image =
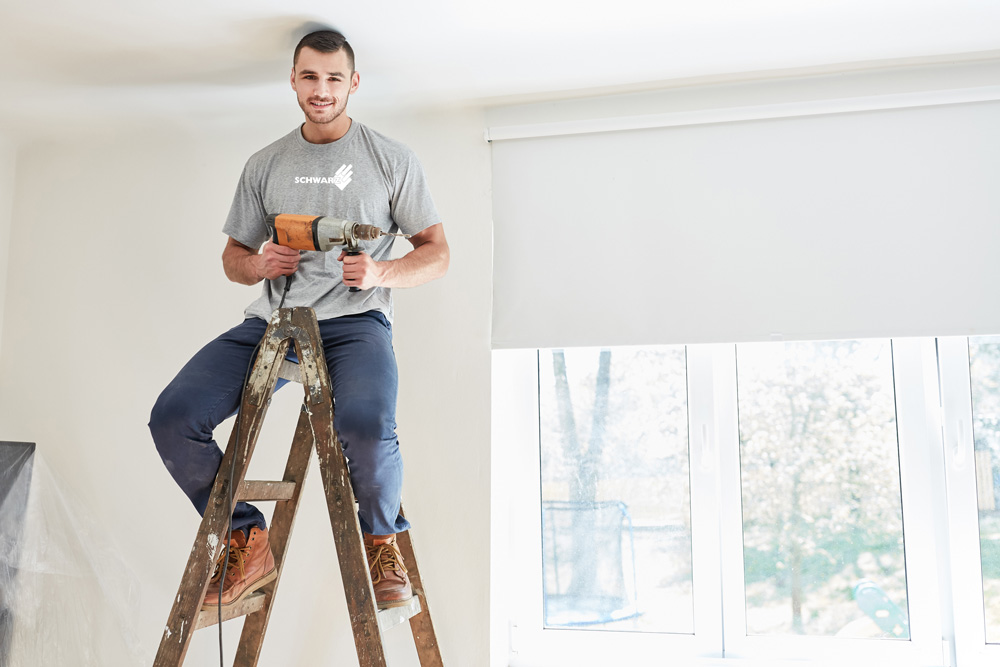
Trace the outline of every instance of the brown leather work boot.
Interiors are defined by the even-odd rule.
[[[254,526],[250,531],[249,537],[241,530],[233,531],[221,600],[222,606],[226,607],[234,604],[275,579],[277,575],[273,556],[269,547],[267,530],[262,530]],[[215,608],[219,602],[219,581],[222,576],[225,553],[223,549],[216,564],[216,570],[210,582],[202,608],[206,609]]]
[[[412,599],[412,588],[397,544],[395,535],[375,537],[364,533],[364,540],[369,568],[374,590],[377,607],[381,609],[402,606]]]

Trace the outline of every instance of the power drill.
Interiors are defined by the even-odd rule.
[[[276,244],[300,250],[320,251],[325,252],[335,247],[344,246],[348,255],[360,255],[359,241],[375,240],[383,236],[400,236],[408,239],[410,235],[385,232],[376,226],[329,217],[292,214],[269,214],[265,221],[272,241]],[[350,287],[351,292],[360,291],[358,287]]]

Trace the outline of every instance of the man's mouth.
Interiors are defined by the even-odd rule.
[[[321,101],[311,100],[310,105],[314,108],[320,110],[328,108],[333,105],[333,101]]]

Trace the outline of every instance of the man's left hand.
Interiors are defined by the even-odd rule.
[[[342,270],[343,274],[342,283],[350,287],[356,287],[362,290],[372,289],[380,284],[380,272],[378,264],[367,254],[363,252],[357,255],[349,255],[343,250],[337,260],[343,263]]]

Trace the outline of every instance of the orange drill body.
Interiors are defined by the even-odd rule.
[[[321,217],[290,214],[279,214],[268,217],[268,225],[271,232],[272,242],[284,246],[301,250],[319,250],[314,232]]]

